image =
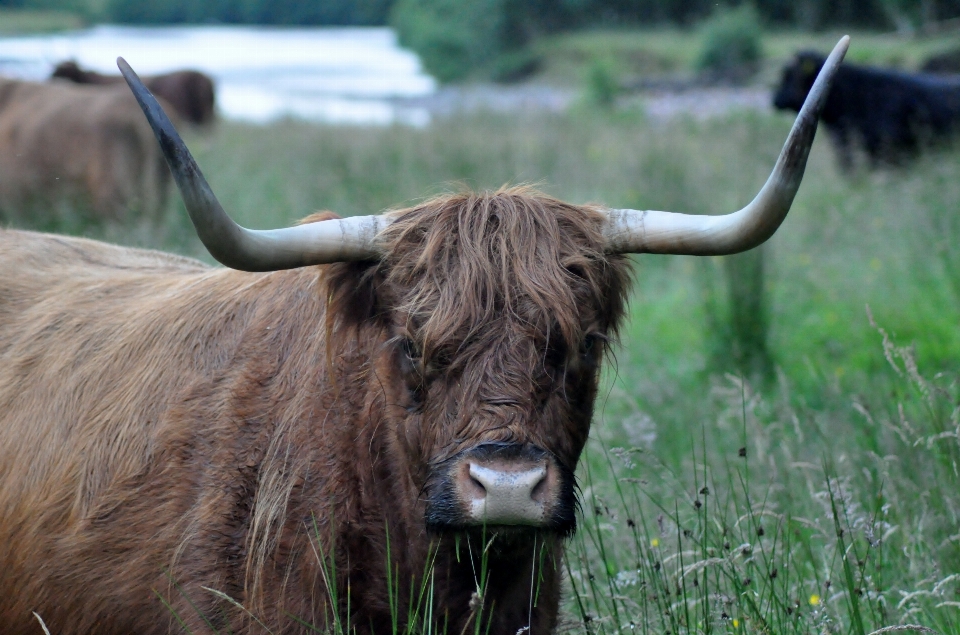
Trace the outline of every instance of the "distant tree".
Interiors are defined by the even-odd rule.
[[[706,322],[706,339],[709,370],[714,373],[737,373],[758,387],[769,384],[774,375],[774,362],[768,343],[770,327],[769,296],[766,286],[765,265],[768,246],[764,245],[753,250],[717,259],[704,259],[697,264],[701,286]]]
[[[401,44],[410,47],[419,54],[427,70],[443,82],[464,78],[470,71],[490,64],[507,48],[505,34],[508,30],[505,24],[505,0],[475,0],[469,3],[458,0],[398,0],[393,9],[392,22],[397,30]]]
[[[698,70],[714,79],[726,81],[741,82],[750,78],[758,69],[762,54],[762,30],[757,13],[752,6],[745,4],[737,8],[720,10],[704,23],[702,29],[702,44],[696,63]]]

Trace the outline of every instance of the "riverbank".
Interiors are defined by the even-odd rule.
[[[769,92],[779,79],[780,69],[799,48],[829,49],[839,34],[767,33],[762,38],[763,61],[757,74],[744,86],[718,85],[699,78],[693,68],[700,41],[693,30],[645,30],[580,32],[546,38],[534,46],[537,68],[525,81],[509,84],[475,81],[441,86],[423,72],[415,55],[399,47],[392,31],[385,28],[291,28],[232,26],[121,27],[101,26],[79,30],[69,14],[12,12],[24,21],[3,22],[8,28],[59,32],[0,37],[0,74],[34,80],[45,80],[55,63],[70,58],[98,72],[116,73],[115,58],[123,54],[142,75],[187,67],[203,70],[217,81],[219,111],[225,119],[263,124],[286,118],[345,125],[429,125],[433,120],[461,113],[562,112],[575,107],[598,107],[589,76],[599,63],[605,71],[614,110],[639,110],[658,120],[681,116],[709,119],[736,110],[769,111]],[[908,69],[917,67],[925,56],[952,43],[949,33],[914,39],[887,34],[855,33],[849,60]]]
[[[21,35],[53,33],[80,29],[86,26],[86,20],[78,14],[65,11],[47,10],[29,10],[0,7],[0,37]]]

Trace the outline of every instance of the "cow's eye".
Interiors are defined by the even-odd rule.
[[[411,362],[420,362],[421,354],[415,342],[409,338],[404,337],[400,339],[399,345],[402,353],[407,360]]]
[[[409,410],[414,411],[420,411],[423,407],[425,395],[425,387],[421,381],[409,386],[409,392],[411,400],[411,405]]]
[[[602,350],[606,340],[605,336],[598,333],[589,333],[584,338],[581,349],[582,357],[586,360],[592,361],[596,359]]]
[[[547,347],[545,362],[550,367],[557,368],[561,368],[565,366],[567,358],[567,346],[565,341],[559,337],[551,339]]]
[[[398,343],[400,362],[403,378],[409,393],[413,409],[418,409],[422,406],[424,395],[424,374],[421,353],[415,342],[408,338],[401,338]]]

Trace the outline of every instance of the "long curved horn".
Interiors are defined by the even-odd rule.
[[[849,45],[850,37],[845,35],[831,52],[804,103],[768,180],[752,202],[737,212],[720,216],[690,215],[658,211],[643,211],[624,209],[608,210],[608,218],[604,230],[607,251],[613,253],[649,253],[695,255],[721,255],[737,253],[757,246],[772,236],[787,214],[800,184],[821,111],[826,101],[833,80]]]
[[[117,64],[149,122],[161,147],[200,239],[214,258],[227,267],[247,271],[269,271],[336,262],[376,259],[382,255],[377,240],[378,233],[391,222],[387,216],[367,216],[330,220],[273,230],[249,230],[235,223],[222,208],[189,151],[160,105],[123,58],[118,58]]]

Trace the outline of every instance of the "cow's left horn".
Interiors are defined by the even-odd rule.
[[[248,271],[269,271],[336,262],[376,259],[382,254],[376,237],[389,222],[386,216],[365,216],[323,221],[275,230],[249,230],[238,225],[225,213],[189,151],[160,105],[123,58],[118,58],[117,64],[155,133],[200,239],[215,259],[231,268]]]
[[[787,214],[800,184],[821,111],[825,103],[833,80],[849,45],[849,36],[843,36],[830,54],[807,97],[768,180],[752,202],[737,212],[720,216],[690,215],[657,211],[642,211],[625,209],[609,210],[604,232],[607,251],[613,253],[646,253],[700,255],[720,255],[737,253],[757,246],[772,236]]]

